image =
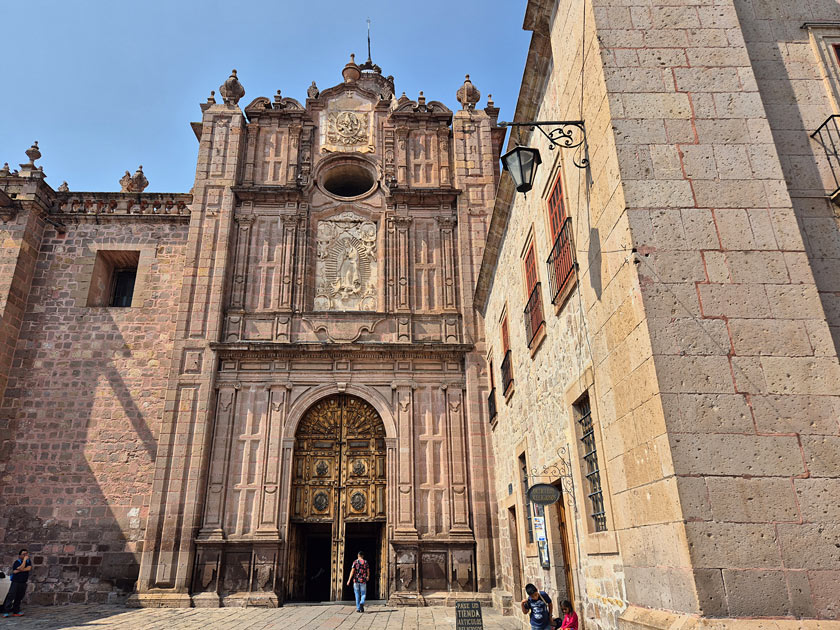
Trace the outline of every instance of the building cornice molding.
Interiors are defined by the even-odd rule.
[[[319,343],[227,342],[210,343],[210,348],[218,353],[220,359],[244,358],[248,359],[265,358],[309,359],[327,356],[332,359],[379,359],[387,357],[397,359],[426,358],[433,354],[436,358],[446,358],[459,359],[476,348],[473,344],[450,344],[413,342],[411,345],[390,343]]]

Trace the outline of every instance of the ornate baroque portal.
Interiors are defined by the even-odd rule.
[[[342,598],[342,587],[347,571],[345,545],[353,536],[347,529],[348,524],[366,524],[368,533],[372,524],[384,523],[386,519],[386,462],[385,429],[381,419],[373,407],[361,399],[341,393],[321,400],[308,410],[297,428],[293,464],[291,518],[290,561],[290,599],[313,598],[306,591],[307,585],[318,572],[329,570],[330,582],[329,598],[334,601]],[[326,542],[328,532],[330,543],[329,567],[307,566],[316,562],[319,556],[311,547]],[[384,574],[381,558],[371,558],[372,566],[379,567],[379,574],[371,577],[377,580]],[[313,537],[320,532],[322,538]]]

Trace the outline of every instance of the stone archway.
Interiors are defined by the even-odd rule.
[[[288,582],[288,598],[292,600],[333,601],[348,598],[344,585],[348,564],[357,548],[367,548],[374,571],[372,588],[378,596],[385,587],[385,524],[387,511],[386,490],[386,454],[385,425],[374,407],[360,398],[347,394],[335,394],[317,401],[305,412],[296,428],[291,475]]]

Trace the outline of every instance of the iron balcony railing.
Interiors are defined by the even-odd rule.
[[[490,392],[488,398],[488,406],[489,418],[491,421],[495,418],[497,414],[496,401],[496,390],[494,387]]]
[[[512,369],[511,364],[511,351],[508,349],[501,364],[501,370],[503,389],[503,393],[506,395],[513,383]]]
[[[526,331],[527,345],[530,348],[538,332],[544,323],[541,293],[541,283],[537,282],[529,297],[524,310],[524,315]]]
[[[823,148],[833,177],[835,189],[828,195],[833,198],[840,193],[840,115],[835,114],[830,116],[810,137],[817,139]]]
[[[550,254],[547,260],[550,294],[552,304],[555,304],[558,297],[570,280],[575,269],[575,263],[572,246],[571,235],[571,218],[567,217],[564,221],[554,243]]]

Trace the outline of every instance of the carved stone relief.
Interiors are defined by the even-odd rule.
[[[377,311],[377,295],[378,265],[376,248],[377,230],[376,224],[349,211],[320,222],[317,229],[317,249],[315,310],[358,311]]]
[[[373,121],[372,105],[368,100],[354,94],[344,94],[329,102],[325,109],[321,114],[319,119],[321,152],[352,152],[369,153],[375,150],[373,138]]]
[[[354,147],[358,145],[368,144],[368,114],[349,111],[340,111],[338,112],[330,112],[327,117],[328,126],[327,133],[327,144],[340,147]]]

